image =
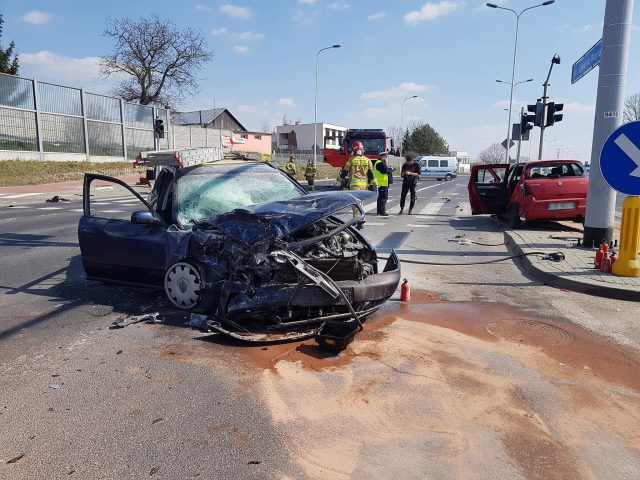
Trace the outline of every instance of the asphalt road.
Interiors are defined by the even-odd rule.
[[[399,184],[391,186],[388,219],[369,214],[364,231],[383,255],[395,248],[403,259],[434,262],[442,265],[403,265],[403,273],[413,285],[416,305],[407,310],[394,300],[342,357],[327,360],[307,346],[247,347],[184,326],[185,316],[171,309],[161,292],[86,282],[80,262],[77,235],[80,201],[53,205],[40,203],[0,209],[0,478],[78,478],[394,478],[552,478],[637,478],[640,474],[640,410],[633,380],[609,377],[612,371],[625,369],[609,358],[598,364],[598,355],[622,343],[635,350],[640,343],[635,304],[585,296],[547,287],[524,274],[514,262],[464,267],[453,264],[498,259],[507,255],[500,223],[488,217],[470,217],[465,178],[450,182],[420,182],[414,216],[397,216]],[[505,321],[526,325],[529,317],[597,345],[591,359],[581,351],[551,351],[500,329]],[[107,329],[116,318],[158,310],[166,320],[161,324],[138,324],[119,330]],[[123,216],[129,204],[121,197],[99,199],[105,212]],[[490,342],[475,330],[473,321],[485,315],[494,330]],[[487,245],[470,247],[456,243],[460,234]],[[565,430],[567,416],[582,429]],[[576,390],[575,397],[564,392],[566,381]],[[572,373],[556,373],[559,364]],[[442,325],[448,319],[460,319],[453,325]]]

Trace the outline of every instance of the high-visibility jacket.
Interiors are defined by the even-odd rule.
[[[286,174],[287,172],[290,176],[295,177],[296,173],[296,165],[293,161],[289,161],[285,166]]]
[[[373,172],[379,187],[388,187],[389,183],[389,178],[388,173],[381,173],[378,169],[378,164],[383,164],[382,160],[377,159],[373,164]]]
[[[305,178],[310,178],[314,179],[315,178],[317,174],[317,170],[315,166],[311,165],[307,165],[305,169],[305,174],[304,172]]]
[[[372,179],[371,184],[376,187],[377,183],[373,171],[373,167],[370,159],[364,156],[353,156],[348,161],[344,168],[348,172],[349,182],[349,188],[353,190],[366,190],[369,182],[369,176],[371,175]]]

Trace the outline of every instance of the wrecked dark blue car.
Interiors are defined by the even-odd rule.
[[[326,321],[350,321],[355,311],[361,320],[376,310],[396,291],[400,278],[399,260],[393,251],[382,269],[374,248],[353,226],[364,219],[364,213],[358,196],[369,192],[336,192],[308,194],[284,174],[268,164],[244,161],[236,162],[223,161],[189,168],[164,167],[146,201],[119,179],[87,173],[84,184],[84,210],[78,232],[83,266],[89,279],[163,288],[174,307],[208,314],[211,329],[247,340],[291,339],[309,337]],[[91,190],[94,180],[112,183],[127,189],[144,207],[126,219],[105,218],[92,211]]]

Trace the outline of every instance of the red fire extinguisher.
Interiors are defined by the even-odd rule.
[[[406,302],[410,301],[410,284],[409,284],[407,279],[405,278],[401,286],[401,291],[400,300]]]
[[[605,255],[608,251],[609,246],[606,242],[602,242],[599,249],[596,253],[594,261],[594,268],[599,269],[601,268],[602,261]]]

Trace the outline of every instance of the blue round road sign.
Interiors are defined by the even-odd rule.
[[[640,195],[640,120],[622,125],[610,135],[603,145],[600,157],[600,166],[604,179],[613,189],[625,194],[635,196]]]

